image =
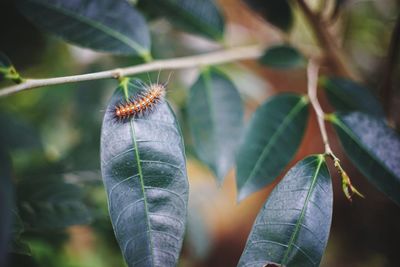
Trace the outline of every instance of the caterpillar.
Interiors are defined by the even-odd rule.
[[[152,111],[156,105],[160,102],[164,100],[166,93],[166,89],[167,83],[157,83],[159,82],[148,85],[142,84],[144,89],[139,93],[125,102],[122,102],[116,105],[114,109],[114,117],[116,121],[124,122],[131,118],[140,116]]]

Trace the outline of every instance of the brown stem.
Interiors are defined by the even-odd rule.
[[[343,54],[341,50],[338,46],[334,38],[327,29],[328,25],[321,18],[319,14],[313,12],[304,0],[297,0],[298,4],[300,8],[309,22],[321,47],[323,48],[330,63],[331,64],[336,75],[347,77],[355,80],[359,80],[357,76],[347,63]]]

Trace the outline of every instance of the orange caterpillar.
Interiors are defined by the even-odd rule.
[[[125,102],[117,104],[114,110],[114,118],[119,121],[127,121],[128,119],[142,115],[153,110],[156,105],[163,100],[166,94],[166,84],[161,83],[157,83],[143,86],[145,88],[142,92]]]

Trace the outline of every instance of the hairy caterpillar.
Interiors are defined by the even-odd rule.
[[[166,93],[166,87],[168,83],[159,83],[157,80],[157,83],[152,83],[149,85],[141,83],[142,91],[133,97],[131,97],[128,101],[122,102],[116,105],[114,109],[114,117],[117,121],[124,122],[131,118],[146,114],[147,112],[151,112],[158,103],[164,100]]]

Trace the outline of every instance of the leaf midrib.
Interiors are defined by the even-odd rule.
[[[309,199],[315,187],[317,181],[317,177],[320,171],[322,164],[324,161],[324,157],[323,155],[319,155],[317,156],[318,164],[316,170],[312,178],[312,182],[310,186],[310,189],[308,190],[306,198],[298,220],[295,227],[294,232],[293,232],[289,241],[288,246],[283,257],[282,261],[282,265],[286,265],[289,256],[295,241],[300,230],[301,225],[305,215],[305,211],[308,205],[309,201]]]
[[[130,130],[132,139],[133,147],[134,151],[135,149],[135,157],[138,169],[139,176],[140,180],[141,189],[143,196],[144,206],[146,219],[147,229],[147,236],[148,236],[150,252],[151,256],[152,266],[154,265],[154,253],[153,251],[154,247],[152,243],[151,234],[151,226],[149,216],[149,212],[146,194],[145,189],[144,180],[139,152],[137,143],[135,130],[134,123],[134,119],[133,117],[130,121]],[[129,100],[128,87],[130,80],[126,78],[121,84],[123,88],[126,102],[127,101]]]
[[[148,54],[148,50],[143,47],[136,42],[130,39],[109,27],[91,20],[85,17],[62,8],[62,7],[55,6],[45,3],[39,2],[35,0],[29,0],[39,5],[42,5],[52,10],[57,11],[67,16],[69,16],[77,20],[87,24],[118,40],[126,45],[130,47],[140,55],[144,57]]]
[[[276,140],[284,129],[286,129],[287,126],[290,122],[301,109],[309,103],[305,102],[302,97],[300,98],[299,98],[298,102],[291,110],[275,132],[270,139],[270,140],[264,148],[263,151],[257,161],[248,178],[243,185],[242,188],[244,188],[247,183],[253,179],[256,172],[260,167],[260,166],[264,160],[264,159],[268,154]]]

